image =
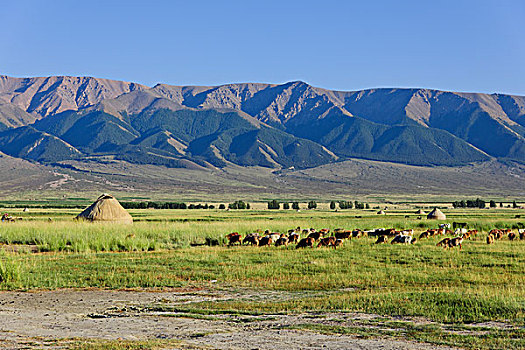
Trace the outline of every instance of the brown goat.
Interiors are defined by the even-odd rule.
[[[229,234],[225,237],[229,240],[228,246],[235,245],[233,244],[237,244],[241,245],[242,241],[242,237],[239,233],[235,232]]]
[[[271,246],[273,242],[272,237],[270,235],[262,237],[259,241],[259,246]]]
[[[336,238],[332,236],[330,237],[322,238],[319,243],[317,247],[328,246],[332,246],[335,244]]]
[[[315,241],[312,237],[308,237],[300,240],[298,244],[296,245],[296,249],[302,248],[309,247],[313,248]]]
[[[309,238],[313,238],[316,242],[317,241],[322,237],[323,233],[320,231],[313,231],[315,232],[311,232],[308,236]]]

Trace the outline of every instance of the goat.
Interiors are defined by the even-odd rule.
[[[308,237],[300,240],[298,244],[296,245],[296,249],[302,248],[309,247],[313,248],[315,241],[312,237]]]
[[[239,233],[235,232],[229,234],[225,237],[229,240],[228,246],[231,246],[237,243],[240,245],[241,245],[242,237]]]
[[[300,237],[298,233],[294,232],[295,233],[290,234],[288,237],[289,242],[292,243],[297,243]]]
[[[382,235],[378,236],[378,237],[375,243],[376,244],[388,243],[387,242],[387,236],[385,235]]]
[[[273,241],[271,235],[269,235],[262,237],[259,241],[259,246],[271,246]]]
[[[352,233],[352,231],[344,230],[346,231],[340,230],[342,231],[336,231],[334,230],[335,235],[334,235],[336,239],[346,239],[351,237]]]
[[[258,246],[259,244],[259,237],[257,233],[252,233],[248,235],[247,235],[242,242],[244,244],[248,243],[252,245]]]
[[[319,243],[317,247],[328,246],[332,246],[335,244],[336,238],[332,236],[330,237],[322,238]]]
[[[287,237],[283,234],[276,240],[275,245],[276,247],[284,245],[285,246],[287,246],[289,241],[288,237]]]

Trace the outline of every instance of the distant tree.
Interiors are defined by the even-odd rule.
[[[214,205],[210,205],[209,204],[208,209],[215,209],[215,206]]]
[[[195,209],[195,205],[194,204],[190,204],[188,207],[188,209]]]
[[[490,200],[489,205],[491,208],[496,208],[497,206],[495,201],[494,200]]]
[[[350,201],[340,201],[339,203],[339,207],[342,209],[352,209],[353,207],[353,203]]]
[[[246,203],[246,209],[251,209],[250,204],[248,203]]]
[[[518,208],[518,206],[516,202],[517,201],[513,201],[512,206],[514,208]]]
[[[290,209],[290,206],[288,202],[284,202],[283,205],[283,209],[287,210]]]
[[[247,208],[247,204],[244,202],[240,200],[238,200],[234,202],[229,204],[228,207],[230,209],[245,209]]]
[[[503,204],[501,201],[499,205],[501,209],[502,207],[503,209]]]
[[[280,204],[277,200],[273,200],[269,202],[268,203],[268,209],[280,209]]]
[[[226,208],[225,205],[226,204],[220,204],[218,208],[223,210],[224,209]]]
[[[309,201],[308,204],[308,209],[315,209],[317,208],[317,204],[316,202],[312,200],[313,201]]]
[[[331,201],[330,204],[330,209],[333,210],[336,208],[336,203],[335,201]]]
[[[365,207],[366,209],[370,209],[370,207],[368,203],[366,203]]]
[[[299,204],[298,202],[293,202],[292,205],[292,209],[297,210],[299,210],[300,209]]]

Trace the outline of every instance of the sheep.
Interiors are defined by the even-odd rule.
[[[494,235],[493,235],[489,233],[487,236],[486,240],[487,244],[491,244],[494,243]]]
[[[404,244],[414,244],[416,240],[416,239],[410,236],[406,235],[399,234],[394,237],[394,238],[391,242],[391,244],[401,243]]]
[[[508,235],[509,240],[513,241],[517,236],[514,232],[509,232]]]
[[[344,241],[341,239],[336,239],[334,244],[333,245],[334,249],[338,248],[336,247],[340,247],[342,246]]]

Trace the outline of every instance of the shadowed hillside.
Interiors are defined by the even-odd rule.
[[[0,151],[13,156],[48,163],[71,159],[111,157],[139,164],[153,164],[171,167],[220,168],[230,165],[267,167],[273,169],[314,167],[351,158],[360,158],[425,166],[458,166],[495,159],[525,162],[525,98],[520,96],[448,92],[424,89],[377,89],[349,92],[333,91],[313,87],[303,82],[292,82],[280,85],[248,83],[211,87],[156,85],[152,89],[139,84],[85,77],[13,78],[0,75]]]

